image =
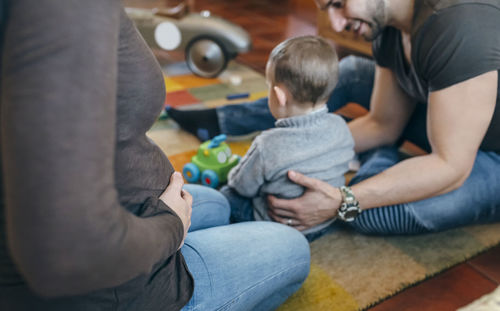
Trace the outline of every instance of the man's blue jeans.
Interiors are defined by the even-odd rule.
[[[346,57],[339,63],[339,80],[327,104],[329,112],[335,111],[349,102],[359,103],[368,109],[373,85],[374,71],[375,67],[372,61],[368,59],[357,57]],[[267,98],[262,98],[256,101],[242,104],[221,106],[216,108],[220,128],[221,132],[230,135],[245,135],[257,131],[265,130],[274,127],[274,122],[276,121],[269,111]]]
[[[360,57],[351,56],[341,59],[339,66],[339,80],[327,103],[329,112],[334,112],[351,102],[358,103],[369,111],[370,107],[370,100],[373,87],[375,71],[375,64],[372,60]],[[262,98],[256,101],[237,105],[229,105],[217,107],[216,111],[219,122],[219,127],[222,133],[234,136],[249,134],[258,131],[262,131],[274,127],[274,122],[276,121],[269,111],[267,98]],[[425,150],[430,151],[430,146],[427,139],[426,128],[426,104],[418,104],[404,132],[400,143],[407,139],[418,145]]]
[[[230,206],[223,195],[211,188],[197,185],[185,185],[185,189],[193,195],[193,210],[190,230],[182,248],[182,252],[188,267],[195,281],[194,295],[182,311],[195,310],[205,311],[216,310],[274,310],[299,288],[309,273],[310,257],[309,246],[303,235],[291,228],[280,224],[269,222],[249,222],[229,225]]]
[[[475,164],[469,177],[461,187],[451,192],[424,200],[372,209],[364,211],[352,224],[355,229],[366,234],[410,234],[440,231],[466,225],[500,221],[500,173],[500,154],[493,152],[487,152],[479,151],[476,157]],[[350,183],[355,184],[361,181],[381,172],[402,160],[396,147],[382,147],[361,155],[362,166],[355,176]]]
[[[410,234],[437,231],[470,224],[500,221],[500,172],[500,155],[496,153],[479,151],[471,174],[462,187],[444,195],[416,202],[372,209],[363,212],[352,225],[361,232],[372,234]],[[351,56],[342,59],[339,65],[339,81],[327,104],[329,111],[333,112],[350,102],[358,103],[369,110],[374,81],[375,65],[373,61],[365,58]],[[217,108],[220,130],[229,135],[242,135],[274,127],[274,121],[267,106],[267,97],[254,102],[238,105],[225,106]],[[356,183],[383,171],[401,160],[397,152],[397,146],[380,148],[360,155],[361,167],[351,182]],[[402,136],[402,140],[408,139],[425,150],[431,151],[426,134],[426,104],[419,103]]]

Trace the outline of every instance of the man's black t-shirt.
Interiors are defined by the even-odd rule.
[[[410,97],[423,104],[427,104],[428,94],[445,88],[490,71],[498,70],[500,74],[500,0],[436,0],[422,1],[416,0],[413,30],[411,37],[411,65],[407,62],[404,56],[401,33],[395,28],[388,26],[373,44],[374,57],[378,65],[393,70],[401,87]],[[500,75],[499,78],[496,108],[490,125],[480,147],[481,150],[500,152]]]

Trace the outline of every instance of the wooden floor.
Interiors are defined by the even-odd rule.
[[[315,9],[310,0],[197,0],[195,4],[195,11],[208,10],[242,26],[250,33],[253,41],[253,50],[249,53],[238,56],[238,61],[246,64],[263,73],[269,52],[274,46],[285,38],[292,36],[316,33]],[[492,291],[500,284],[500,247],[496,247],[435,277],[414,286],[370,309],[374,311],[384,311],[415,310],[424,311],[429,310],[436,311],[455,310]],[[165,5],[166,1],[154,0],[124,0],[125,5],[141,7],[156,7]]]

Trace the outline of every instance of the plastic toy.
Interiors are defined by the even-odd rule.
[[[249,34],[239,26],[219,17],[213,15],[208,11],[203,11],[199,13],[189,13],[188,8],[183,2],[176,7],[169,9],[150,9],[126,8],[127,14],[135,23],[141,34],[150,47],[160,48],[168,51],[177,50],[184,50],[187,64],[191,71],[198,76],[209,78],[218,76],[226,67],[229,60],[236,57],[238,53],[248,52],[251,48],[251,40]]]
[[[239,99],[247,98],[251,95],[248,93],[240,93],[236,94],[230,94],[226,96],[227,101],[228,100],[232,100]]]
[[[241,157],[237,155],[232,154],[229,146],[225,143],[226,135],[221,134],[208,141],[201,144],[196,155],[192,157],[191,162],[186,164],[183,168],[183,175],[186,180],[191,183],[194,183],[201,179],[202,184],[210,187],[215,188],[219,185],[227,182],[227,177],[230,170],[237,165]]]

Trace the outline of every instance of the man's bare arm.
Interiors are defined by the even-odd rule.
[[[369,114],[348,123],[354,138],[356,151],[360,152],[381,146],[393,144],[400,136],[414,109],[414,105],[400,87],[393,72],[388,69],[377,66],[376,71],[374,88],[371,100],[371,108]],[[321,223],[335,216],[340,203],[341,198],[339,190],[319,180],[312,179],[298,173],[289,174],[289,178],[307,189],[302,197],[292,200],[280,199],[270,196],[269,200],[270,214],[274,220],[279,221],[283,218],[291,218],[298,220],[297,229],[302,230]]]
[[[415,107],[415,105],[399,86],[394,73],[389,69],[377,66],[375,73],[375,81],[371,99],[371,105],[369,113],[350,122],[349,126],[355,141],[355,150],[357,153],[369,150],[380,146],[393,144],[399,138],[411,115]]]
[[[496,70],[457,84],[442,90],[431,93],[429,97],[428,124],[428,135],[433,152],[428,155],[416,157],[403,161],[381,173],[354,186],[353,190],[362,207],[369,208],[419,200],[443,194],[460,187],[470,174],[477,152],[489,125],[495,108],[497,92],[497,82],[498,76]]]
[[[354,193],[364,209],[420,200],[448,192],[459,187],[469,175],[475,159],[477,151],[491,120],[495,106],[497,91],[497,72],[493,71],[431,94],[429,99],[428,132],[433,152],[428,155],[416,157],[406,160],[373,177],[353,186]],[[271,197],[270,204],[276,214],[285,213],[286,217],[292,217],[300,221],[301,226],[308,228],[335,216],[341,200],[340,193],[337,189],[317,180],[296,173],[288,175],[291,180],[308,188],[300,199],[284,200]],[[375,110],[388,106],[378,101],[374,106]],[[369,142],[360,146],[360,141],[356,140],[359,151],[370,145]],[[378,125],[378,133],[389,133],[389,130],[382,131],[383,126]],[[362,134],[362,129],[357,129],[356,135]],[[380,136],[373,135],[374,139],[380,139]]]

